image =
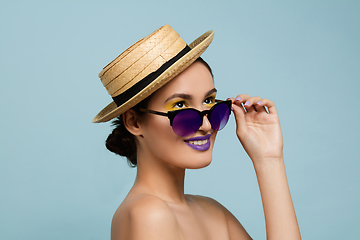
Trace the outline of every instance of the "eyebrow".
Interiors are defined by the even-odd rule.
[[[205,98],[206,97],[214,93],[217,93],[217,89],[215,88],[213,88],[213,89],[209,91],[205,94]]]
[[[182,93],[176,93],[172,95],[166,99],[164,103],[165,103],[174,98],[180,98],[188,100],[191,100],[192,98],[192,96],[188,94]],[[212,94],[212,93],[216,93],[218,89],[214,88],[212,89],[205,94],[205,98],[206,97]]]

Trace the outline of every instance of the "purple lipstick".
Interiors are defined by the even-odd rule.
[[[188,139],[185,140],[185,143],[189,146],[195,150],[200,151],[205,151],[209,149],[211,144],[211,139],[210,141],[211,134],[209,134],[205,136],[200,136]]]

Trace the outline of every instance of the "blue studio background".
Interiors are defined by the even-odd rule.
[[[285,144],[284,148],[288,179],[303,239],[359,239],[360,233],[360,173],[360,117],[358,103],[360,88],[360,1],[351,0],[327,1],[208,1],[185,0],[181,1],[8,1],[0,0],[0,101],[1,106],[0,163],[0,239],[20,240],[25,239],[109,239],[112,215],[132,185],[137,170],[127,166],[126,160],[107,151],[103,143],[111,130],[110,124],[92,124],[91,119],[111,100],[97,76],[103,67],[129,46],[164,24],[170,24],[188,44],[207,30],[215,29],[215,39],[203,56],[213,68],[219,98],[225,98],[242,93],[264,97],[276,102],[281,121]],[[265,230],[261,200],[252,164],[241,147],[234,133],[235,126],[233,118],[226,128],[218,134],[212,164],[204,169],[187,171],[185,192],[210,196],[225,205],[240,221],[254,239],[265,239]]]

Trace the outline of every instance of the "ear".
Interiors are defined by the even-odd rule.
[[[133,109],[129,109],[129,110],[122,114],[124,125],[128,131],[134,135],[135,136],[141,136],[142,134],[141,127],[140,127],[138,115],[136,113]]]

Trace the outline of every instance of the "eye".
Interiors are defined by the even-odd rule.
[[[173,108],[183,108],[187,107],[185,101],[180,101],[178,102],[177,102],[173,104]]]
[[[204,100],[204,104],[209,105],[213,105],[215,102],[215,98],[216,97],[212,96],[210,97],[209,97]]]

